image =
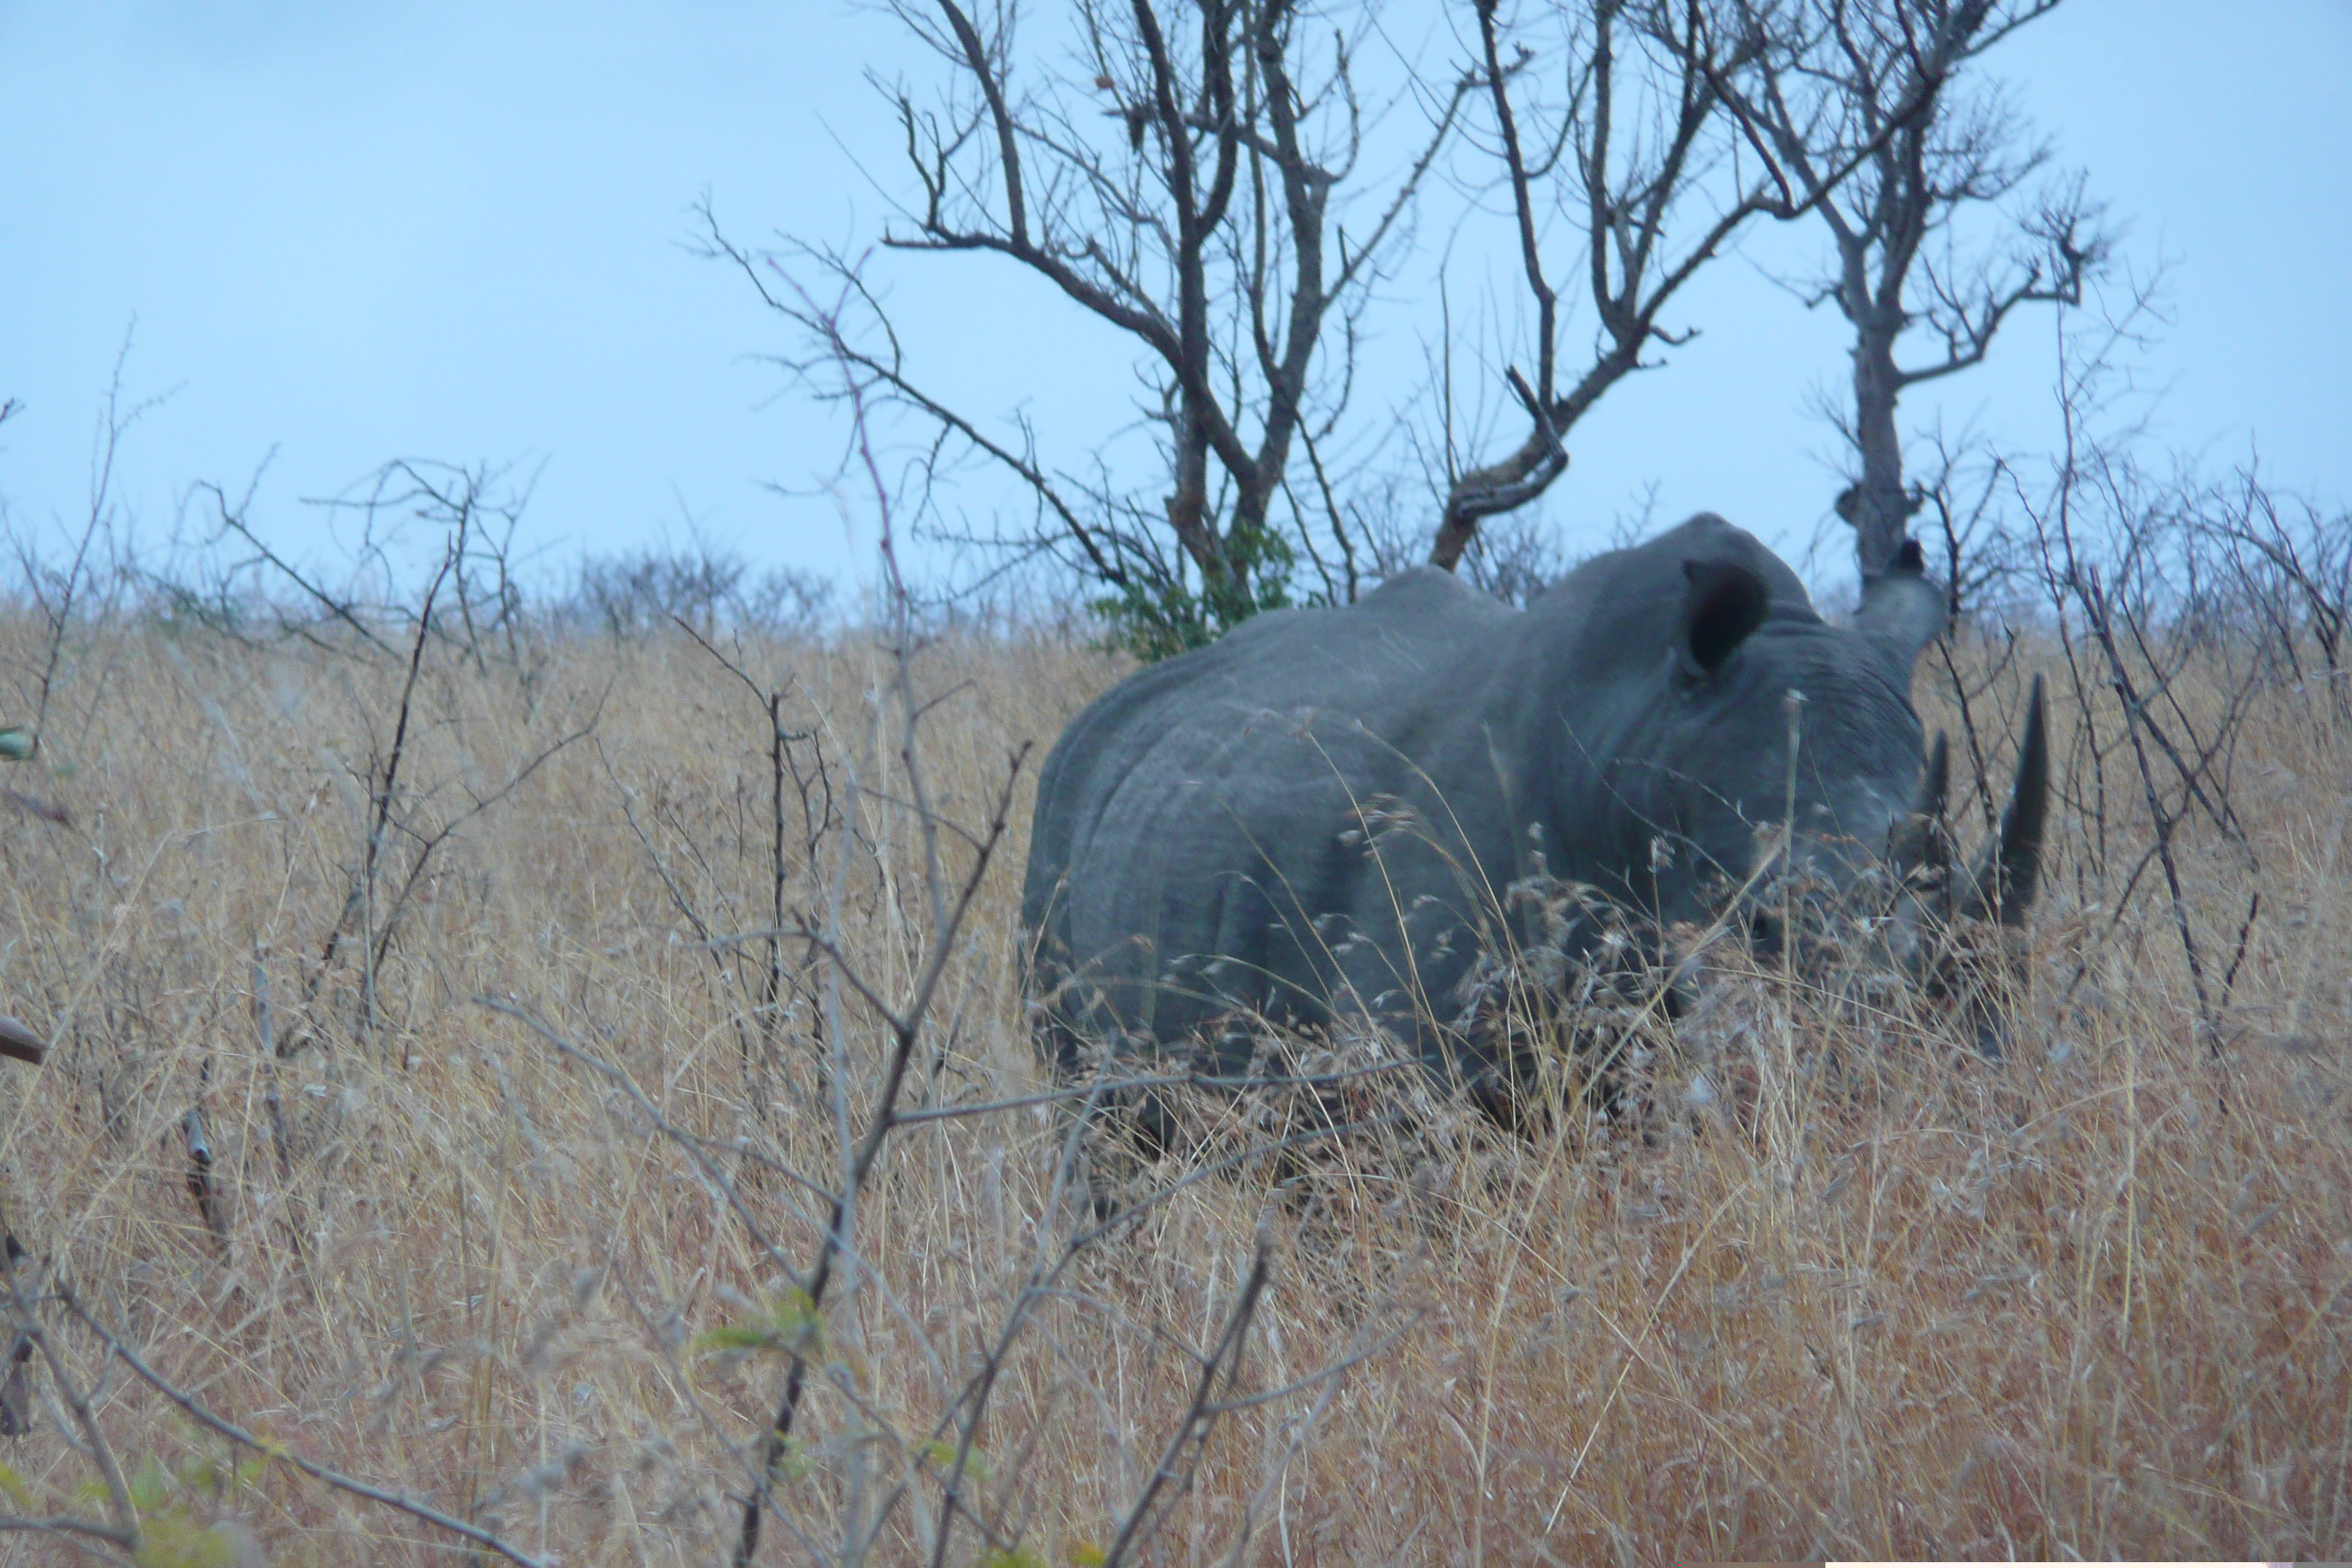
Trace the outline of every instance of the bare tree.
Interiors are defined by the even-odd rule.
[[[913,413],[930,436],[915,460],[926,489],[954,464],[975,460],[1012,475],[1034,508],[1026,528],[963,541],[1056,557],[1109,592],[1099,605],[1139,649],[1160,654],[1202,642],[1257,610],[1286,603],[1302,556],[1323,574],[1325,598],[1353,597],[1361,552],[1391,565],[1392,552],[1367,536],[1360,491],[1381,481],[1340,460],[1367,311],[1412,259],[1416,205],[1443,174],[1478,205],[1502,195],[1533,317],[1528,374],[1506,372],[1527,430],[1510,452],[1483,463],[1463,455],[1446,391],[1436,462],[1444,504],[1429,559],[1453,570],[1488,519],[1537,500],[1567,467],[1566,433],[1616,384],[1696,331],[1664,320],[1669,304],[1752,218],[1793,219],[1904,163],[1903,132],[1936,117],[1944,68],[1894,74],[1865,113],[1813,115],[1786,138],[1759,131],[1765,90],[1818,54],[1819,16],[1742,1],[1731,19],[1698,0],[1466,0],[1468,63],[1441,80],[1410,59],[1391,67],[1389,96],[1368,107],[1358,53],[1381,34],[1372,7],[1351,3],[1308,21],[1291,0],[1079,0],[1063,37],[1030,42],[1015,0],[891,0],[891,13],[947,65],[948,85],[927,105],[901,82],[878,83],[898,117],[911,182],[885,250],[1002,257],[1132,342],[1140,353],[1141,408],[1165,479],[1139,488],[1098,453],[1083,470],[1050,459],[1025,416],[986,422],[925,386],[887,310],[871,254],[787,239],[780,254],[741,247],[705,211],[710,253],[735,263],[802,337],[782,362],[820,398],[843,398],[834,370],[849,363],[868,407]],[[1593,314],[1591,358],[1561,355],[1563,273],[1581,273]],[[1954,321],[1988,340],[2009,300],[1988,319],[1955,305]],[[1396,132],[1396,107],[1410,99],[1426,112],[1412,138]]]
[[[1260,608],[1283,603],[1299,547],[1340,557],[1350,579],[1355,542],[1319,454],[1349,402],[1360,316],[1403,245],[1414,200],[1473,88],[1468,78],[1428,95],[1429,125],[1374,175],[1366,149],[1415,84],[1408,79],[1385,105],[1366,105],[1356,78],[1358,47],[1378,35],[1370,5],[1302,16],[1292,0],[1079,0],[1065,38],[1025,48],[1017,0],[892,0],[891,12],[948,66],[948,86],[928,105],[903,84],[878,82],[900,121],[913,193],[882,242],[897,251],[984,254],[1007,259],[1138,345],[1142,405],[1166,478],[1142,493],[1097,465],[1085,472],[1048,459],[1024,417],[1000,426],[952,407],[919,384],[858,255],[793,243],[785,258],[740,248],[710,224],[711,250],[740,265],[768,301],[808,334],[803,353],[784,362],[823,396],[841,395],[829,377],[845,353],[869,403],[917,413],[937,434],[919,463],[928,482],[946,461],[976,458],[1011,473],[1034,500],[1034,525],[1024,536],[981,541],[1055,553],[1110,591],[1107,608],[1140,647],[1161,652],[1201,641]],[[1293,461],[1303,451],[1318,480],[1311,502],[1293,492]],[[787,268],[830,277],[828,285],[778,287]],[[840,333],[840,322],[862,310],[870,331]]]
[[[711,223],[709,237],[805,336],[791,367],[822,397],[841,395],[828,378],[845,353],[872,395],[919,414],[938,436],[919,461],[928,480],[948,458],[976,457],[1015,475],[1036,506],[1026,538],[982,540],[1051,551],[1111,593],[1106,606],[1137,646],[1159,653],[1198,643],[1258,609],[1283,603],[1302,555],[1321,574],[1327,598],[1353,597],[1363,554],[1389,557],[1367,533],[1360,490],[1381,478],[1342,468],[1339,454],[1367,311],[1412,257],[1415,205],[1442,173],[1476,199],[1504,192],[1534,310],[1533,384],[1514,369],[1507,378],[1528,416],[1528,435],[1499,462],[1459,461],[1448,412],[1435,562],[1451,569],[1486,518],[1534,500],[1566,467],[1561,437],[1615,383],[1687,334],[1660,324],[1666,304],[1750,217],[1801,213],[1808,197],[1725,118],[1717,81],[1745,68],[1760,44],[1717,47],[1705,14],[1662,0],[1537,0],[1522,15],[1491,0],[1464,7],[1473,59],[1442,79],[1402,61],[1385,100],[1368,106],[1357,57],[1380,34],[1372,6],[1347,5],[1307,21],[1290,0],[1082,0],[1073,14],[1073,67],[1055,68],[1043,47],[1016,48],[1017,0],[893,0],[893,13],[950,67],[950,87],[934,109],[889,84],[917,194],[883,241],[898,251],[987,253],[1008,258],[1137,343],[1164,483],[1139,495],[1099,459],[1084,473],[1054,465],[1024,419],[1001,434],[919,385],[860,255],[794,244],[783,262],[830,276],[833,287],[779,287],[779,258],[738,247]],[[1556,208],[1575,229],[1598,326],[1590,366],[1560,371],[1561,304],[1543,252]],[[1410,98],[1425,114],[1414,135],[1398,133],[1395,109]],[[1488,131],[1462,140],[1482,106]],[[862,313],[865,336],[840,329]]]
[[[2055,8],[2053,0],[1737,0],[1712,25],[1753,44],[1737,71],[1713,77],[1744,134],[1787,175],[1829,228],[1834,254],[1827,273],[1807,288],[1808,303],[1833,302],[1853,328],[1852,405],[1832,410],[1858,470],[1835,509],[1856,531],[1857,558],[1865,582],[1882,573],[1899,549],[1926,491],[1906,484],[1897,405],[1906,389],[1981,363],[2004,321],[2022,303],[2080,303],[2084,283],[2103,269],[2114,241],[2079,175],[2054,181],[1985,240],[1974,238],[1977,214],[2014,198],[2050,162],[2047,143],[2032,140],[2012,102],[1995,82],[1964,80],[1967,68],[2017,29]],[[1915,328],[1929,342],[1926,358],[1907,363],[1897,353]]]
[[[1480,520],[1519,508],[1539,496],[1568,466],[1563,435],[1625,375],[1661,363],[1643,356],[1689,342],[1698,329],[1663,325],[1661,315],[1684,287],[1755,217],[1791,221],[1850,195],[1853,183],[1885,163],[1905,129],[1933,114],[1940,76],[1893,80],[1870,116],[1836,139],[1780,138],[1759,133],[1746,82],[1806,54],[1805,16],[1743,3],[1729,19],[1702,0],[1549,0],[1507,16],[1501,0],[1473,0],[1482,63],[1475,78],[1492,110],[1491,166],[1510,197],[1524,278],[1536,315],[1534,385],[1512,370],[1509,384],[1530,417],[1528,436],[1501,461],[1464,471],[1448,453],[1446,500],[1431,561],[1453,570],[1476,536]],[[1555,210],[1580,237],[1580,261],[1595,317],[1591,361],[1571,383],[1558,366],[1561,296],[1544,256],[1545,215]],[[1548,105],[1531,89],[1549,76],[1563,85]],[[1550,34],[1559,47],[1537,49],[1526,39]]]
[[[1480,61],[1475,75],[1490,118],[1480,150],[1492,182],[1507,192],[1524,279],[1535,315],[1533,385],[1514,367],[1507,379],[1528,417],[1528,435],[1499,461],[1462,468],[1448,439],[1445,506],[1429,559],[1450,571],[1461,562],[1483,519],[1513,510],[1538,498],[1568,466],[1564,436],[1619,380],[1657,362],[1643,355],[1688,342],[1696,331],[1662,325],[1664,307],[1754,216],[1796,217],[1813,199],[1777,167],[1777,153],[1744,144],[1725,115],[1719,84],[1751,63],[1764,45],[1746,33],[1724,41],[1699,6],[1612,0],[1552,0],[1507,15],[1500,0],[1473,0]],[[1554,272],[1580,265],[1594,313],[1591,358],[1580,373],[1559,367],[1561,299]],[[1578,257],[1564,265],[1546,262],[1546,216],[1556,210],[1578,234]]]

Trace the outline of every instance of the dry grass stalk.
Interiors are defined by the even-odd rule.
[[[685,637],[563,643],[530,677],[438,647],[420,655],[401,799],[382,828],[365,761],[407,686],[405,668],[125,625],[94,627],[69,652],[51,714],[77,827],[0,816],[7,902],[0,989],[55,1045],[0,1089],[9,1226],[157,1376],[98,1379],[104,1342],[42,1307],[28,1434],[7,1448],[17,1520],[80,1516],[96,1455],[119,1455],[124,1500],[156,1542],[215,1529],[278,1562],[446,1562],[451,1536],[226,1443],[158,1384],[325,1468],[421,1502],[544,1562],[709,1563],[732,1549],[790,1353],[811,1369],[759,1561],[1089,1562],[1150,1501],[1139,1561],[1324,1563],[1925,1557],[2342,1556],[2352,1542],[2352,1137],[2347,1120],[2346,736],[2326,705],[2273,689],[2252,700],[2233,763],[2238,838],[2184,813],[2170,841],[2195,941],[2236,961],[2215,1058],[2160,889],[2116,902],[2149,832],[2134,773],[2091,841],[2082,717],[2053,710],[2063,834],[2029,940],[2033,997],[1998,1065],[1908,1005],[1861,1007],[1733,973],[1644,1078],[1652,1133],[1596,1136],[1570,1117],[1508,1134],[1437,1097],[1391,1124],[1183,1183],[1181,1161],[1137,1175],[1150,1205],[1082,1250],[1063,1164],[1069,1114],[1043,1095],[1014,976],[1025,797],[943,962],[887,1155],[858,1199],[855,1294],[815,1311],[793,1293],[820,1248],[842,1152],[833,1093],[862,1126],[895,1036],[881,1010],[921,983],[935,915],[891,659],[857,638],[740,649],[752,690]],[[1116,671],[1095,653],[1014,638],[938,643],[910,669],[933,819],[982,835],[1013,752],[1046,742]],[[391,926],[319,962],[370,846],[431,836],[596,712],[595,730],[441,842]],[[1212,1160],[1283,1136],[1282,1102],[1193,1100]],[[817,736],[841,815],[810,847],[777,736]],[[807,942],[717,940],[774,928],[776,908],[810,913],[871,994],[836,985]],[[1370,1075],[1346,1093],[1374,1121],[1422,1093]],[[212,1205],[192,1201],[185,1118],[200,1110]],[[935,847],[950,889],[976,865],[974,843],[942,829]],[[584,1054],[572,1058],[475,997],[509,998]],[[2225,681],[2168,688],[2190,712],[2236,700]],[[18,621],[0,639],[38,668],[44,626]],[[49,1561],[55,1536],[14,1535],[0,1561]]]

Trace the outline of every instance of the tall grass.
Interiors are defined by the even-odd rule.
[[[2242,948],[2216,1034],[2199,1023],[2167,894],[2151,874],[2113,907],[2150,827],[2116,779],[2095,865],[2081,714],[2054,710],[2063,804],[2030,948],[2035,991],[1999,1064],[1910,1021],[1859,1016],[1762,976],[1727,976],[1658,1090],[1678,1110],[1643,1137],[1553,1125],[1508,1135],[1458,1110],[1183,1184],[1177,1161],[1139,1179],[1157,1202],[1032,1289],[1086,1213],[1056,1182],[1068,1116],[1048,1104],[899,1127],[860,1204],[850,1279],[813,1319],[796,1297],[842,1157],[834,1086],[866,1106],[889,1036],[877,1010],[802,930],[771,940],[778,884],[882,1001],[902,994],[934,929],[889,658],[856,636],[739,650],[774,711],[686,637],[560,641],[529,669],[426,647],[378,881],[322,965],[362,868],[407,673],[389,658],[124,622],[76,634],[32,792],[70,810],[71,829],[19,812],[0,820],[0,995],[58,1041],[47,1066],[0,1079],[1,1192],[27,1299],[60,1285],[170,1384],[268,1441],[572,1565],[726,1561],[791,1348],[819,1369],[777,1479],[760,1561],[931,1561],[959,1441],[950,1405],[1024,1307],[966,1461],[948,1562],[1097,1562],[1167,1460],[1140,1560],[1171,1563],[1665,1563],[1685,1558],[2342,1556],[2352,1544],[2352,1142],[2346,1099],[2347,735],[2324,700],[2266,688],[2243,720],[2231,785],[2243,841],[2185,820],[2177,844],[2189,928],[2217,970]],[[229,1549],[289,1563],[443,1563],[459,1543],[422,1521],[227,1447],[54,1305],[40,1310],[134,1491],[151,1554]],[[977,835],[1024,742],[1038,750],[1118,668],[1092,651],[1011,637],[950,638],[916,659],[920,771],[934,811]],[[938,1110],[1038,1093],[1015,962],[1027,802],[950,953],[905,1104]],[[50,1373],[26,1376],[31,1432],[2,1447],[19,1519],[98,1514],[92,1452]],[[1202,1370],[1262,1248],[1269,1264],[1238,1358]],[[825,792],[776,795],[780,728]],[[59,1561],[55,1533],[0,1535],[0,1562]],[[39,666],[41,626],[0,626],[18,668]],[[973,844],[946,833],[943,877],[969,872]],[[421,840],[450,826],[400,903]]]

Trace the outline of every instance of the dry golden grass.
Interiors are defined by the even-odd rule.
[[[2086,828],[2067,808],[2033,932],[2036,1003],[2005,1063],[1973,1061],[1899,1031],[1868,1056],[1800,999],[1752,986],[1719,1041],[1753,1108],[1639,1137],[1501,1136],[1456,1122],[1325,1151],[1286,1193],[1265,1160],[1185,1186],[1071,1267],[1015,1341],[977,1442],[965,1517],[948,1560],[1073,1563],[1108,1542],[1174,1431],[1264,1229],[1275,1266],[1233,1393],[1272,1395],[1224,1415],[1143,1560],[1168,1563],[1665,1563],[1683,1558],[2342,1556],[2352,1547],[2352,1148],[2345,1077],[2347,737],[2316,700],[2281,691],[2251,717],[2233,776],[2252,849],[2191,834],[2181,869],[2208,964],[2226,963],[2257,877],[2263,896],[2227,1016],[2223,1076],[2197,1033],[2169,907],[2153,869],[2119,921],[2093,907]],[[428,1502],[563,1564],[725,1562],[783,1358],[701,1338],[774,1311],[791,1282],[744,1216],[804,1270],[820,1242],[817,1201],[743,1148],[829,1183],[841,1157],[820,1074],[827,968],[788,943],[786,1002],[761,1012],[766,946],[701,942],[772,924],[770,723],[747,689],[687,642],[558,644],[535,676],[431,656],[403,763],[403,816],[428,831],[594,712],[595,727],[438,849],[369,990],[352,938],[319,971],[365,839],[367,758],[388,755],[402,672],[392,665],[125,627],[72,647],[45,760],[4,780],[70,806],[72,831],[18,814],[1,821],[0,996],[59,1040],[47,1066],[0,1079],[5,1205],[27,1287],[57,1278],[205,1405],[317,1461]],[[760,1560],[833,1559],[901,1482],[869,1560],[928,1561],[940,1504],[940,1419],[1038,1265],[1081,1219],[1047,1207],[1063,1122],[1041,1107],[900,1129],[857,1213],[858,1281],[827,1303],[823,1353]],[[844,953],[884,997],[904,996],[932,921],[884,655],[858,642],[752,650],[754,673],[790,672],[785,723],[820,733],[856,834],[784,868],[790,907],[837,917]],[[200,1468],[226,1448],[116,1365],[98,1420],[140,1489],[156,1553],[214,1522],[272,1562],[446,1562],[449,1536],[268,1464],[216,1485]],[[978,831],[1019,745],[1043,750],[1115,666],[1054,644],[959,640],[920,657],[921,765],[940,814]],[[947,969],[909,1103],[975,1102],[1037,1089],[1014,974],[1029,776]],[[0,1446],[26,1515],[104,1512],[46,1373],[31,1434]],[[862,1108],[888,1041],[872,1009],[838,986],[830,1001]],[[2110,891],[2147,842],[2135,773],[2108,759]],[[647,1112],[480,996],[505,998],[635,1079]],[[195,1109],[211,1141],[224,1244],[192,1196],[183,1118]],[[94,1379],[101,1348],[51,1306],[48,1331]],[[63,1561],[56,1537],[0,1536],[0,1562]],[[2057,760],[2077,796],[2091,788],[2062,706]],[[394,829],[384,858],[395,889],[412,851]],[[19,660],[38,651],[22,623],[0,631]]]

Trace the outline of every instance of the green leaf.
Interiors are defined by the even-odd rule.
[[[131,1560],[141,1568],[234,1568],[239,1557],[236,1540],[216,1526],[201,1525],[176,1514],[142,1521],[142,1542]]]
[[[943,1472],[953,1470],[957,1445],[943,1439],[931,1441],[924,1451],[929,1462]],[[975,1447],[966,1455],[964,1474],[973,1479],[984,1481],[990,1479],[990,1468],[982,1453]]]
[[[34,1507],[32,1497],[18,1472],[4,1463],[0,1463],[0,1489],[5,1489],[22,1511],[30,1512]]]
[[[824,1352],[823,1320],[805,1292],[795,1288],[776,1299],[763,1318],[728,1323],[697,1335],[694,1344],[699,1350],[742,1353],[764,1352],[820,1357]]]
[[[0,728],[0,759],[11,761],[25,761],[31,757],[35,749],[36,738],[31,731],[16,726]]]
[[[161,1509],[168,1499],[172,1487],[171,1479],[153,1459],[150,1458],[129,1480],[128,1488],[132,1504],[142,1514]]]

